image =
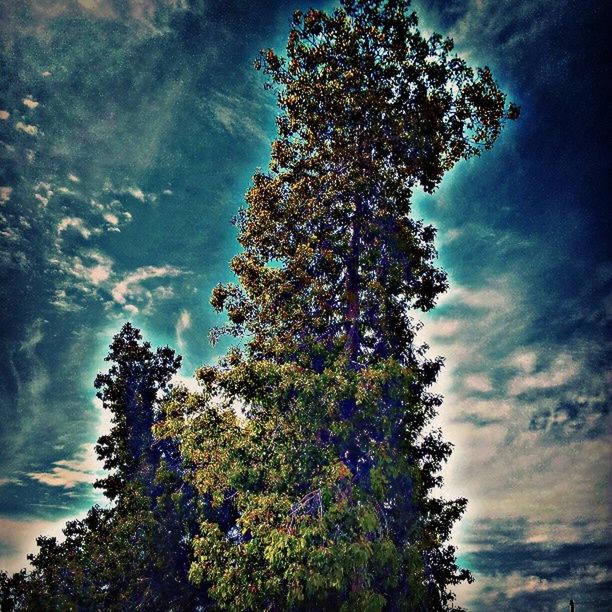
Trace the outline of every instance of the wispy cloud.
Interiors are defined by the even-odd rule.
[[[63,287],[56,290],[56,296],[55,305],[65,310],[71,310],[78,306],[69,297],[69,293],[84,296],[96,297],[98,288],[107,286],[111,281],[114,263],[113,259],[101,251],[89,248],[80,250],[80,254],[71,256],[65,255],[60,251],[51,262],[57,269],[61,270],[65,281]]]
[[[101,468],[96,456],[93,445],[85,443],[74,457],[55,461],[51,470],[44,472],[31,472],[26,475],[38,482],[53,487],[61,487],[64,489],[73,489],[76,485],[86,483],[92,484],[99,476]]]
[[[579,370],[578,364],[574,361],[570,355],[564,353],[557,356],[550,365],[549,367],[539,372],[531,374],[522,373],[512,378],[508,383],[508,392],[512,395],[516,395],[536,390],[548,389],[563,386],[574,378],[578,374]],[[527,358],[523,353],[523,362],[518,364],[521,368],[529,367],[533,368],[533,364],[530,360],[531,354]]]
[[[111,290],[111,294],[116,303],[123,305],[127,304],[128,300],[150,301],[153,296],[152,292],[144,287],[143,283],[153,278],[172,277],[176,277],[184,274],[184,271],[174,266],[145,266],[127,274],[123,279],[115,284]]]
[[[252,100],[218,93],[210,104],[210,107],[214,118],[225,130],[233,135],[240,136],[248,135],[254,137],[267,143],[268,137],[259,124],[251,118],[257,113],[253,113],[253,106],[257,103]]]
[[[76,231],[85,239],[89,239],[92,234],[91,228],[88,228],[84,220],[78,217],[65,217],[58,223],[57,228],[58,232],[63,232],[69,229],[72,229]]]
[[[185,332],[190,329],[192,324],[191,317],[191,313],[187,310],[183,310],[180,315],[176,323],[175,328],[177,343],[180,349],[184,350],[186,345],[186,341],[184,335]]]

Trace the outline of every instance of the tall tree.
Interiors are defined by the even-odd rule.
[[[63,531],[65,538],[62,542],[46,537],[38,537],[39,553],[29,556],[33,571],[0,576],[0,593],[3,610],[180,610],[195,609],[208,603],[205,586],[192,586],[187,579],[192,552],[188,542],[197,531],[198,502],[193,488],[183,481],[180,457],[174,440],[154,440],[151,428],[160,415],[160,406],[168,392],[170,380],[179,368],[181,359],[168,346],[152,351],[150,343],[143,341],[139,331],[127,322],[113,339],[107,359],[111,364],[108,371],[97,376],[95,384],[104,408],[111,412],[112,431],[99,439],[96,450],[109,474],[95,483],[114,504],[108,508],[93,507],[84,519],[69,521]]]
[[[106,361],[112,362],[109,371],[97,376],[94,384],[105,409],[111,412],[113,426],[109,434],[101,436],[95,449],[99,458],[104,461],[104,468],[112,472],[108,476],[96,482],[94,486],[102,489],[107,497],[113,500],[123,493],[127,483],[138,483],[144,487],[149,495],[153,495],[154,480],[156,472],[162,460],[175,462],[176,456],[172,453],[168,441],[162,446],[154,444],[151,428],[157,416],[159,396],[168,390],[168,383],[180,367],[181,359],[168,347],[158,348],[154,353],[149,342],[140,343],[142,336],[130,323],[126,323],[114,338]]]
[[[197,491],[212,501],[215,513],[202,523],[190,576],[196,581],[206,577],[219,607],[236,610],[270,609],[445,610],[453,606],[452,586],[472,577],[457,566],[454,548],[447,544],[451,528],[464,511],[466,499],[442,500],[434,492],[442,483],[439,470],[452,448],[431,425],[442,399],[429,391],[443,364],[415,342],[414,310],[428,311],[447,287],[446,274],[435,266],[434,229],[411,217],[411,197],[416,187],[433,192],[448,169],[492,146],[505,120],[518,117],[518,108],[507,104],[488,68],[474,70],[452,52],[453,42],[436,34],[424,38],[407,0],[343,0],[332,14],[316,10],[295,13],[285,57],[267,49],[257,63],[276,91],[280,111],[269,171],[257,173],[236,221],[243,250],[231,263],[241,285],[219,285],[212,294],[211,305],[228,313],[229,324],[213,332],[213,340],[225,332],[244,338],[243,348],[232,348],[217,366],[199,370],[204,394],[171,400],[156,430],[161,437],[178,439]]]

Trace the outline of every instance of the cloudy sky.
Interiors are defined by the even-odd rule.
[[[91,447],[105,423],[91,385],[112,336],[128,318],[155,344],[169,344],[184,356],[184,377],[223,351],[225,343],[210,347],[206,331],[218,321],[207,304],[211,287],[230,278],[227,262],[238,249],[231,221],[256,167],[265,167],[274,126],[275,104],[250,66],[260,47],[283,45],[293,8],[324,5],[293,0],[25,0],[0,6],[0,315],[0,568],[14,570],[22,567],[38,533],[57,533],[66,519],[82,514],[97,498],[91,487],[97,468]],[[438,227],[440,259],[453,281],[450,291],[426,319],[422,337],[448,363],[438,387],[446,399],[439,421],[456,449],[446,472],[447,494],[468,496],[470,509],[455,533],[462,562],[474,572],[477,582],[460,590],[460,601],[471,610],[566,610],[571,596],[579,611],[604,609],[611,597],[609,532],[610,420],[608,408],[610,348],[606,343],[610,315],[609,176],[608,2],[559,0],[423,0],[416,5],[424,28],[453,36],[460,52],[476,64],[490,64],[503,88],[523,107],[520,121],[507,128],[494,150],[451,171],[435,196],[416,196],[415,211]]]

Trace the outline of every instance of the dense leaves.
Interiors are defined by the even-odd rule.
[[[152,351],[149,342],[142,343],[140,332],[127,323],[113,340],[107,360],[113,363],[107,373],[98,375],[95,384],[104,407],[112,413],[112,430],[98,440],[97,454],[110,474],[95,483],[115,504],[109,508],[93,507],[84,519],[69,522],[63,530],[65,538],[62,542],[46,537],[38,538],[39,553],[29,556],[33,570],[12,575],[0,574],[2,610],[177,610],[194,609],[208,602],[205,588],[191,585],[187,579],[191,553],[188,541],[197,531],[197,501],[194,490],[183,481],[177,446],[173,441],[154,441],[151,428],[159,414],[159,406],[169,389],[169,381],[180,365],[180,359],[167,347]]]
[[[447,287],[446,274],[435,265],[435,229],[411,217],[411,197],[416,187],[432,193],[452,165],[493,146],[505,119],[518,117],[518,109],[506,101],[487,68],[474,70],[452,52],[453,42],[436,34],[424,38],[406,0],[342,0],[335,12],[295,12],[285,56],[264,50],[256,64],[268,77],[281,109],[268,172],[257,172],[236,221],[243,251],[231,261],[240,283],[216,286],[211,306],[228,314],[228,324],[212,332],[213,341],[226,332],[242,339],[215,365],[199,369],[200,393],[167,387],[180,362],[169,348],[153,351],[128,324],[110,347],[111,370],[95,380],[101,398],[113,415],[112,433],[100,439],[97,450],[110,474],[97,484],[116,504],[109,511],[94,507],[85,520],[68,524],[64,544],[42,538],[32,572],[0,577],[4,606],[31,609],[198,609],[207,606],[231,610],[453,610],[453,586],[472,577],[458,566],[449,531],[465,510],[466,500],[439,499],[440,469],[452,448],[431,425],[442,400],[430,390],[443,364],[415,341],[414,311],[429,311]]]
[[[423,38],[405,0],[346,0],[331,14],[316,10],[295,14],[285,57],[265,50],[256,65],[268,75],[280,109],[269,171],[257,173],[236,221],[243,250],[230,264],[241,284],[218,285],[210,299],[215,310],[228,312],[229,324],[212,332],[213,341],[223,332],[244,338],[243,349],[232,348],[218,366],[201,368],[202,395],[177,396],[166,405],[166,418],[155,427],[159,437],[179,440],[195,488],[212,502],[214,514],[202,523],[190,575],[193,580],[208,579],[218,607],[235,610],[275,609],[444,610],[453,606],[452,586],[472,577],[456,565],[454,548],[447,544],[452,526],[465,509],[465,499],[446,501],[435,497],[440,467],[450,454],[450,445],[430,426],[441,399],[428,391],[443,364],[415,343],[414,310],[429,311],[447,286],[445,273],[435,266],[434,229],[411,217],[410,200],[416,186],[430,193],[455,163],[492,146],[505,119],[517,117],[518,109],[506,102],[487,68],[474,70],[452,53],[453,43],[437,35]]]
[[[165,448],[154,444],[151,428],[156,417],[157,396],[167,390],[168,382],[180,366],[181,359],[168,347],[158,348],[154,354],[148,341],[140,345],[141,333],[128,323],[113,340],[106,360],[113,363],[108,372],[97,376],[94,384],[97,389],[101,389],[96,395],[102,400],[104,408],[111,411],[113,426],[109,434],[100,437],[96,449],[99,458],[104,460],[104,469],[112,471],[110,475],[93,485],[104,490],[106,496],[113,500],[121,494],[127,482],[138,482],[151,491],[156,470],[162,460],[176,462],[167,443]]]

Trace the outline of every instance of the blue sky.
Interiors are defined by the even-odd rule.
[[[90,485],[97,469],[91,446],[105,425],[92,385],[112,336],[128,318],[154,343],[171,345],[184,356],[184,377],[219,354],[227,343],[210,347],[206,332],[217,320],[207,303],[211,287],[232,277],[226,262],[238,250],[231,222],[256,167],[265,167],[274,126],[275,103],[250,65],[261,47],[282,46],[293,9],[310,5],[291,1],[27,0],[0,7],[0,297],[2,301],[0,399],[0,568],[18,569],[39,533],[57,533],[66,519],[82,513],[97,499]],[[438,388],[446,398],[439,421],[456,450],[446,470],[446,495],[466,495],[470,508],[455,533],[462,561],[475,572],[476,583],[460,589],[460,599],[471,610],[517,609],[565,610],[571,596],[580,610],[601,610],[610,598],[610,495],[609,338],[612,270],[609,255],[609,89],[605,72],[610,9],[604,3],[561,0],[424,0],[415,5],[425,28],[453,36],[460,52],[474,63],[490,65],[503,88],[522,108],[521,119],[506,129],[494,150],[453,169],[434,196],[416,195],[415,211],[439,228],[440,261],[450,275],[451,289],[425,321],[422,337],[447,363]]]

